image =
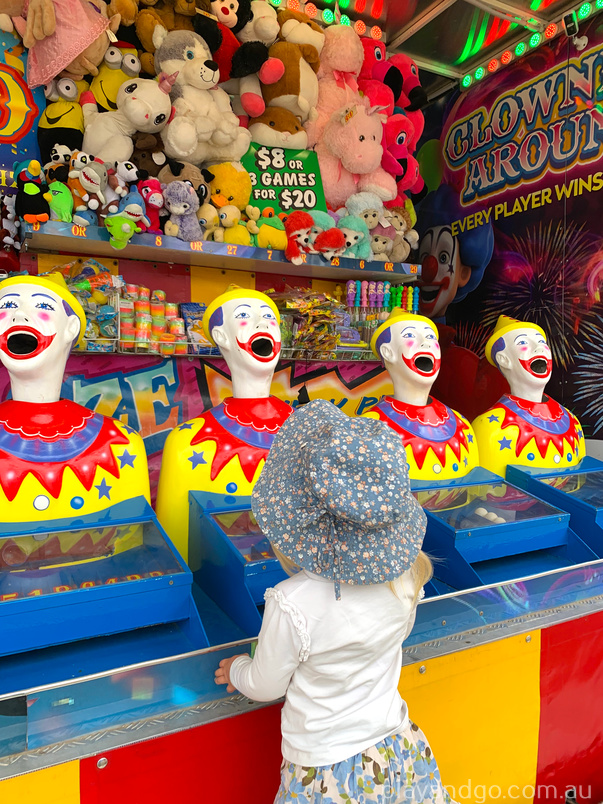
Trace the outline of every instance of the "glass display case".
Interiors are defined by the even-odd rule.
[[[208,642],[192,596],[192,574],[174,549],[147,502],[141,497],[114,506],[99,513],[51,522],[3,524],[0,543],[0,695],[10,690],[24,671],[31,679],[44,662],[60,677],[60,664],[67,666],[81,647],[81,641],[121,637],[118,661],[137,655],[135,634],[144,632],[144,639],[148,642],[151,628],[186,632],[186,638],[181,641],[181,650],[207,646]],[[124,634],[132,635],[131,652]],[[54,652],[53,660],[46,651]]]
[[[238,630],[230,633],[231,639],[256,636],[260,629],[265,590],[283,580],[286,576],[269,543],[257,524],[250,507],[250,498],[235,498],[197,492],[190,492],[191,507],[189,543],[189,560],[195,583],[208,596],[227,614]]]
[[[571,527],[580,537],[599,557],[603,557],[603,462],[586,456],[582,461],[570,470],[564,469],[556,472],[546,469],[538,471],[531,467],[511,466],[507,467],[507,476],[516,485],[556,506],[570,515]]]
[[[428,519],[424,548],[434,559],[434,580],[427,590],[428,596],[507,581],[520,577],[552,571],[596,559],[596,555],[571,529],[569,515],[555,506],[525,492],[480,468],[459,480],[436,483],[412,482],[413,492],[426,511]]]

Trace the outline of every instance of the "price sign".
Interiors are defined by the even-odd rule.
[[[317,210],[327,211],[317,157],[314,151],[298,151],[273,147],[267,147],[253,143],[241,161],[251,177],[252,189],[250,204],[261,209],[272,208],[277,215],[282,212],[289,213],[296,210],[308,211]]]

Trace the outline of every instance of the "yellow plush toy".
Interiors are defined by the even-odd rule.
[[[214,241],[249,246],[253,244],[252,236],[246,224],[241,221],[241,212],[234,205],[226,205],[220,209],[219,214],[220,225],[224,228],[219,228],[214,231],[213,236]]]
[[[211,203],[219,209],[227,205],[235,206],[241,212],[245,210],[250,200],[252,189],[251,180],[249,174],[240,162],[226,162],[216,165],[212,165],[210,169],[214,176],[210,184],[211,196]]]

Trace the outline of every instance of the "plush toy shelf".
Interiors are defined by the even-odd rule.
[[[361,277],[398,283],[415,280],[420,273],[420,266],[415,264],[360,261],[346,258],[335,258],[329,262],[316,255],[306,255],[306,261],[298,266],[286,261],[282,252],[253,247],[204,241],[190,243],[164,235],[145,234],[135,235],[124,249],[116,250],[109,243],[109,232],[102,227],[90,226],[86,228],[75,224],[59,222],[49,222],[45,224],[22,224],[23,248],[34,251],[60,252],[178,264],[194,265],[266,273],[278,273],[344,281],[348,279]]]

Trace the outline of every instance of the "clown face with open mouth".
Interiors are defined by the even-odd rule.
[[[0,360],[8,370],[12,380],[18,380],[13,386],[13,398],[19,398],[19,379],[27,378],[41,386],[51,380],[60,387],[67,355],[73,343],[78,337],[81,324],[80,320],[59,295],[45,286],[24,283],[9,285],[3,289],[0,284]],[[27,399],[32,398],[28,392]]]
[[[545,337],[539,329],[524,324],[520,327],[506,332],[500,343],[494,345],[493,354],[499,367],[509,381],[512,395],[529,399],[534,396],[537,402],[551,376],[552,370],[552,354]],[[504,344],[504,348],[499,348]]]
[[[436,329],[425,319],[419,319],[415,321],[403,320],[392,324],[390,328],[390,340],[380,345],[380,353],[385,362],[394,385],[396,398],[413,400],[413,404],[426,404],[429,392],[439,373],[441,362],[441,352]]]
[[[419,288],[420,310],[422,314],[432,318],[436,318],[444,316],[448,307],[454,300],[458,289],[465,286],[471,278],[471,269],[461,263],[458,239],[452,235],[450,226],[436,226],[426,232],[420,243],[420,259],[422,270]]]

